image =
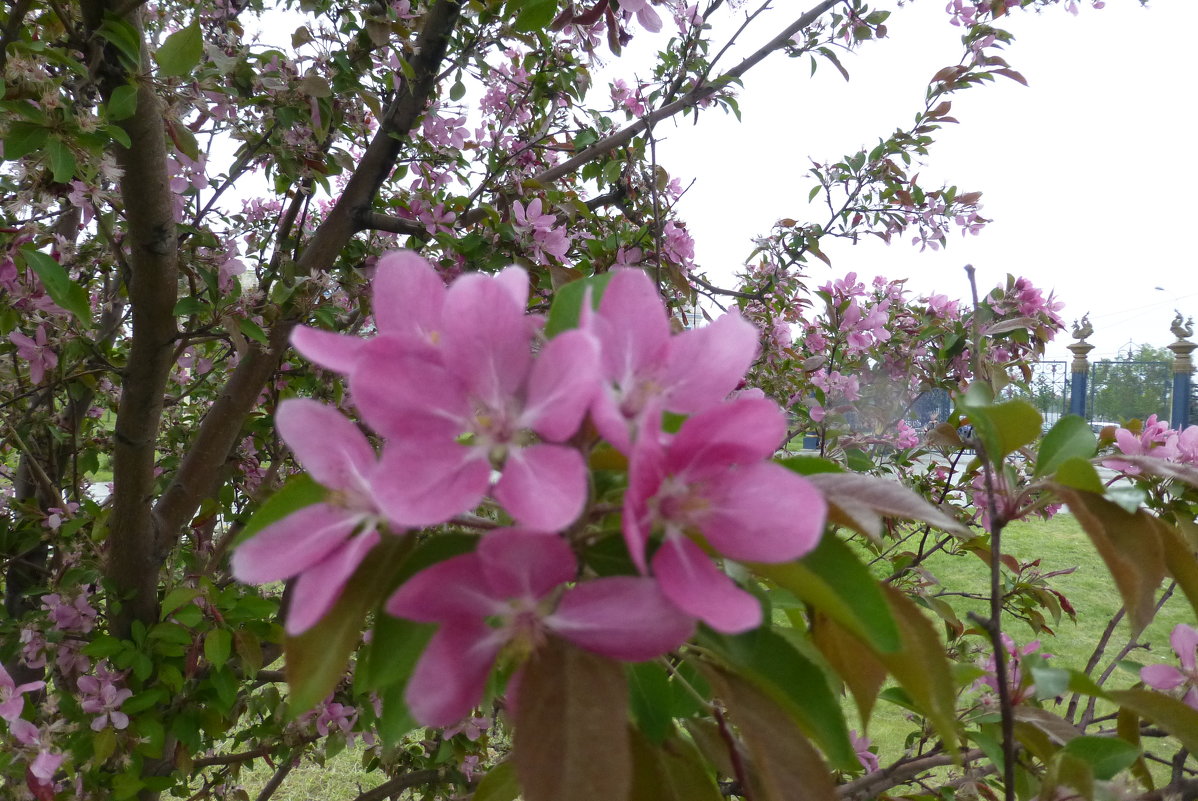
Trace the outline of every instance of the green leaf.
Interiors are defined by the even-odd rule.
[[[1070,671],[1064,669],[1045,667],[1032,667],[1031,672],[1034,679],[1035,692],[1037,700],[1048,700],[1064,694],[1069,688],[1071,677]]]
[[[168,592],[161,602],[161,619],[164,620],[173,612],[180,607],[188,603],[200,594],[200,590],[190,587],[176,587]]]
[[[557,4],[556,0],[509,0],[507,12],[516,16],[512,24],[516,31],[531,32],[546,28],[552,21],[556,13]]]
[[[791,716],[803,731],[820,746],[835,768],[846,771],[856,771],[860,765],[852,745],[839,701],[819,667],[801,654],[780,635],[771,629],[763,628],[734,636],[723,635],[706,631],[700,635],[700,642],[722,656],[740,675],[750,680]]]
[[[901,647],[901,640],[896,622],[877,582],[847,546],[834,536],[825,535],[816,549],[800,560],[789,563],[752,565],[754,572],[772,581],[824,613],[861,639],[874,650],[881,653],[896,651]]]
[[[263,329],[251,320],[247,318],[240,318],[238,321],[238,327],[242,334],[251,339],[263,345],[269,345],[269,340]]]
[[[990,459],[996,462],[1001,461],[1008,454],[1034,441],[1039,435],[1042,424],[1042,416],[1034,407],[1022,400],[1011,400],[996,405],[991,402],[992,395],[989,387],[979,382],[972,385],[965,395],[958,400],[958,406],[973,425],[975,433],[982,442]]]
[[[1051,475],[1066,462],[1073,459],[1088,459],[1094,456],[1097,448],[1097,439],[1084,419],[1076,415],[1066,415],[1061,417],[1045,436],[1039,447],[1034,476]]]
[[[3,140],[4,160],[16,160],[28,154],[44,147],[49,137],[49,129],[40,124],[22,121],[16,121],[11,124]]]
[[[1198,616],[1198,562],[1191,547],[1187,544],[1182,533],[1175,527],[1158,518],[1153,517],[1151,522],[1158,534],[1161,543],[1166,569],[1190,602],[1197,618]]]
[[[1120,772],[1134,764],[1140,755],[1140,749],[1129,743],[1116,737],[1080,736],[1069,741],[1062,750],[1066,753],[1080,759],[1089,765],[1095,778],[1106,781],[1111,779]]]
[[[138,90],[135,85],[125,84],[114,89],[107,103],[107,119],[117,121],[129,118],[136,112]]]
[[[265,501],[251,517],[233,543],[234,547],[247,540],[269,525],[281,520],[301,508],[323,501],[326,495],[326,490],[306,473],[290,477],[277,492]]]
[[[154,687],[148,690],[133,695],[121,705],[120,710],[131,716],[136,714],[168,700],[168,695],[165,689],[158,687]]]
[[[1058,465],[1055,470],[1055,481],[1060,485],[1098,494],[1102,494],[1104,490],[1104,485],[1094,466],[1088,459],[1074,457],[1065,460]]]
[[[125,649],[127,643],[110,635],[102,634],[95,636],[82,650],[84,654],[99,659],[108,658]]]
[[[206,636],[204,642],[204,653],[207,660],[213,667],[223,667],[228,662],[232,648],[232,636],[230,631],[226,629],[212,629]]]
[[[516,776],[516,771],[514,763],[508,759],[494,766],[479,782],[471,801],[514,801],[519,797],[520,788]]]
[[[112,782],[113,798],[119,801],[130,798],[137,794],[145,785],[139,776],[129,773],[123,773],[113,777]]]
[[[553,637],[526,663],[520,688],[520,701],[515,716],[514,761],[525,801],[609,801],[628,797],[632,779],[632,759],[627,714],[627,685],[621,664],[572,646]]]
[[[96,765],[101,765],[114,753],[116,745],[116,730],[110,727],[106,727],[91,737],[93,753],[93,759]]]
[[[188,26],[169,35],[154,55],[159,64],[159,75],[170,77],[188,77],[203,57],[203,44],[201,31],[198,18]]]
[[[705,683],[688,662],[683,661],[674,665],[668,670],[659,662],[634,663],[625,665],[629,683],[631,708],[634,720],[641,731],[656,745],[660,745],[674,730],[673,719],[692,716],[701,708],[701,703],[693,693],[703,694],[709,691]],[[691,686],[684,686],[683,681]]]
[[[436,630],[436,624],[422,624],[380,613],[376,617],[370,645],[365,658],[358,660],[355,670],[355,679],[365,691],[377,691],[397,683],[404,687],[428,641]]]
[[[59,306],[74,315],[82,327],[89,327],[91,320],[90,300],[85,289],[70,279],[65,269],[52,257],[31,248],[20,248],[27,264],[37,274],[50,297]]]
[[[546,335],[551,338],[564,331],[578,327],[583,300],[589,290],[593,309],[597,308],[604,292],[613,275],[610,271],[603,274],[567,283],[558,290],[551,306],[545,328]]]
[[[209,307],[202,299],[195,296],[185,296],[178,300],[173,310],[173,315],[177,317],[190,316],[200,314]]]
[[[140,67],[141,36],[138,30],[125,19],[108,14],[96,31],[106,40],[117,48],[127,69],[135,71]]]
[[[343,677],[349,656],[358,645],[364,619],[396,586],[396,573],[410,553],[415,543],[415,537],[386,536],[381,543],[371,550],[351,577],[341,595],[327,614],[318,622],[300,635],[286,637],[284,643],[286,676],[289,685],[288,714],[293,718],[306,711],[325,698]]]
[[[67,145],[59,137],[52,137],[46,145],[46,154],[50,165],[53,180],[57,183],[68,183],[74,175],[77,165],[75,155]]]
[[[843,473],[844,469],[840,465],[833,461],[819,457],[809,456],[792,456],[776,461],[797,474],[806,476],[823,473]]]

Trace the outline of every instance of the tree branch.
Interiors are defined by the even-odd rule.
[[[730,83],[736,81],[770,54],[788,45],[795,34],[810,25],[818,18],[844,0],[824,0],[799,18],[769,42],[713,81],[704,82],[677,100],[667,104],[645,116],[620,131],[596,142],[564,162],[534,176],[531,180],[543,184],[552,183],[573,172],[592,160],[628,143],[637,135],[649,129],[658,122],[694,106],[715,94]]]
[[[424,227],[415,221],[373,212],[368,212],[360,216],[359,230],[374,230],[425,238],[428,234]]]

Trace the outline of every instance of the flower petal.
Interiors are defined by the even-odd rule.
[[[1198,630],[1186,624],[1177,624],[1171,633],[1170,642],[1184,670],[1191,673],[1196,671],[1196,657],[1198,657]]]
[[[685,422],[670,445],[667,458],[667,472],[686,472],[691,478],[724,471],[729,465],[754,463],[771,456],[786,436],[786,419],[775,402],[765,399],[739,398],[697,413]]]
[[[502,475],[493,492],[494,496],[520,526],[542,531],[560,530],[575,520],[583,510],[587,495],[587,470],[581,454],[573,448],[548,444],[538,444],[528,448],[512,449],[505,462]]]
[[[424,726],[447,727],[461,720],[482,700],[488,675],[503,643],[502,637],[480,621],[474,624],[445,624],[432,636],[405,689],[405,699],[414,718]]]
[[[294,586],[285,626],[286,632],[293,637],[311,627],[327,614],[343,591],[347,582],[368,553],[380,540],[380,534],[372,529],[350,539],[320,562],[300,574]]]
[[[680,537],[667,538],[653,557],[652,566],[664,595],[682,611],[701,620],[718,631],[731,634],[743,632],[758,626],[762,619],[762,610],[756,598],[738,586],[714,565],[706,554],[690,540]]]
[[[582,647],[600,654],[624,661],[644,661],[676,649],[694,633],[694,620],[680,611],[666,599],[655,580],[641,577],[619,576],[583,582],[565,593],[556,611],[545,619],[545,624],[559,635]]]
[[[707,498],[712,507],[699,525],[710,544],[723,554],[734,559],[769,563],[789,561],[807,553],[817,545],[823,533],[827,510],[825,498],[811,483],[780,465],[769,461],[732,468],[709,483]]]
[[[509,528],[497,530],[484,536],[478,547],[477,553],[487,584],[494,598],[509,599],[519,598],[540,599],[559,585],[575,578],[577,571],[577,561],[569,545],[558,534]]]
[[[600,340],[602,373],[604,377],[619,384],[626,390],[630,389],[631,378],[649,365],[659,363],[665,358],[664,349],[670,339],[670,327],[664,304],[653,282],[641,269],[621,269],[615,271],[601,299],[597,314],[591,320],[594,332]]]
[[[667,409],[681,413],[693,413],[721,402],[737,387],[757,354],[758,330],[734,311],[720,317],[710,325],[686,331],[672,338],[669,345],[663,382],[668,389]]]
[[[450,288],[444,308],[443,358],[445,363],[466,385],[471,395],[494,409],[505,408],[525,382],[532,360],[530,347],[532,333],[526,320],[524,304],[515,302],[508,281],[476,273],[461,276]]]
[[[367,476],[375,469],[376,461],[373,449],[357,426],[335,409],[315,401],[301,398],[290,398],[281,403],[276,414],[276,425],[280,433],[300,461],[318,483],[333,489],[361,489],[367,485]]]
[[[351,397],[364,419],[374,430],[387,437],[439,437],[450,441],[464,431],[472,411],[465,385],[441,363],[439,353],[430,347],[421,347],[399,337],[380,336],[366,342],[350,380]]]
[[[466,623],[480,621],[501,611],[503,598],[491,592],[479,555],[473,552],[455,556],[433,565],[415,574],[399,587],[386,602],[385,609],[391,615],[419,622],[451,622]]]
[[[474,508],[482,498],[490,484],[490,466],[480,453],[473,449],[440,439],[392,440],[385,448],[372,481],[372,493],[380,509],[391,519],[413,527],[435,525]]]
[[[299,353],[317,366],[347,375],[351,372],[366,341],[359,337],[346,335],[306,326],[297,326],[290,335],[290,341]]]
[[[1171,690],[1186,682],[1186,677],[1176,668],[1170,665],[1158,664],[1142,667],[1141,672],[1141,681],[1157,690]]]
[[[410,250],[388,252],[379,259],[373,283],[373,311],[380,332],[389,335],[412,336],[427,343],[441,330],[443,305],[447,290],[444,281],[427,260]]]
[[[664,450],[654,437],[645,437],[638,441],[631,458],[629,472],[629,486],[624,498],[622,521],[624,539],[633,562],[641,573],[647,573],[646,552],[652,526],[652,519],[648,502],[660,489],[664,476]]]
[[[234,577],[243,583],[260,584],[287,579],[304,571],[323,560],[347,539],[361,520],[361,516],[323,503],[317,503],[297,510],[286,517],[267,526],[236,548],[230,561]]]
[[[542,350],[532,368],[527,389],[527,401],[521,417],[522,427],[529,427],[548,440],[559,442],[573,435],[577,430],[598,386],[597,362],[598,358],[598,343],[589,333],[579,330],[570,330],[562,333],[548,342]]]

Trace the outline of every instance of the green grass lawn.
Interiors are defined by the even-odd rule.
[[[1049,622],[1055,633],[1035,635],[1025,622],[1008,619],[1003,626],[1020,645],[1039,638],[1042,652],[1053,654],[1052,663],[1060,667],[1083,668],[1112,616],[1121,608],[1121,600],[1104,565],[1073,516],[1062,512],[1051,520],[1012,524],[1005,532],[1003,550],[1024,563],[1040,558],[1042,572],[1076,568],[1075,572],[1050,579],[1051,586],[1063,593],[1077,611],[1077,623],[1063,615],[1059,623]],[[293,770],[274,797],[280,801],[309,801],[350,798],[384,780],[380,773],[366,774],[360,769],[362,752],[351,747],[323,765],[304,764]],[[941,583],[938,591],[983,593],[988,585],[988,567],[973,554],[956,555],[936,554],[924,564]],[[1151,649],[1137,648],[1126,659],[1145,664],[1173,660],[1167,636],[1177,622],[1194,622],[1194,614],[1183,597],[1175,595],[1140,637],[1140,642],[1151,643]],[[868,730],[884,765],[902,756],[906,734],[913,728],[904,710],[883,702],[876,707]],[[274,771],[262,764],[242,774],[241,783],[253,799]],[[1114,632],[1098,670],[1103,670],[1129,639],[1131,633],[1124,621]],[[965,624],[968,611],[986,612],[984,602],[945,595]],[[1139,679],[1133,670],[1115,668],[1108,686],[1129,686]],[[845,700],[851,726],[860,726],[850,700]],[[980,649],[982,638],[973,638]]]

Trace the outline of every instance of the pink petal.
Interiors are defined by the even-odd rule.
[[[430,640],[413,673],[405,690],[405,699],[414,718],[424,726],[447,727],[459,721],[481,702],[490,670],[503,644],[503,638],[480,621],[474,624],[444,624]]]
[[[800,476],[773,462],[762,462],[728,470],[723,477],[710,481],[707,497],[712,509],[699,524],[703,534],[714,548],[726,556],[739,560],[774,563],[792,560],[807,553],[817,545],[823,533],[827,510],[825,499],[813,485]]]
[[[465,385],[441,363],[439,354],[430,348],[415,347],[411,342],[392,336],[380,336],[366,342],[350,382],[352,399],[366,421],[374,430],[387,437],[438,437],[451,440],[463,432],[472,413]]]
[[[445,283],[426,259],[411,251],[401,250],[387,253],[378,261],[373,286],[373,311],[380,332],[384,334],[412,336],[426,342],[441,330],[443,306],[446,294]]]
[[[484,571],[482,561],[477,553],[467,553],[444,560],[417,573],[399,587],[386,603],[385,609],[391,615],[419,622],[451,622],[466,623],[480,621],[489,616],[499,614],[504,608],[504,597],[492,592]]]
[[[570,330],[562,333],[547,343],[533,365],[527,389],[527,401],[521,417],[522,427],[529,427],[548,440],[560,442],[573,435],[577,430],[598,386],[597,364],[598,358],[598,343],[589,333],[579,330]]]
[[[477,450],[456,444],[451,440],[392,440],[384,449],[372,485],[373,499],[388,517],[413,527],[439,524],[474,508],[480,502],[490,483],[490,465]]]
[[[636,13],[637,18],[641,25],[648,31],[653,33],[660,32],[662,25],[662,21],[660,17],[654,9],[650,5],[646,3]]]
[[[509,284],[492,277],[472,273],[460,277],[450,289],[444,309],[443,359],[446,365],[465,382],[470,394],[492,408],[504,408],[525,382],[531,363],[531,332],[526,321],[524,304],[514,302]]]
[[[766,399],[738,398],[694,415],[685,422],[670,445],[667,460],[667,471],[673,473],[686,472],[688,476],[696,477],[723,471],[728,465],[753,463],[772,456],[785,437],[786,431],[785,417],[775,402]]]
[[[319,563],[300,574],[293,588],[292,598],[285,625],[286,632],[293,637],[311,627],[327,614],[341,594],[347,582],[370,550],[380,541],[380,534],[372,529],[350,539]]]
[[[664,304],[653,282],[643,271],[636,269],[616,270],[602,297],[597,315],[592,319],[595,333],[599,337],[602,349],[601,359],[603,376],[629,389],[631,378],[649,365],[661,363],[665,355],[664,349],[670,340],[670,327]]]
[[[658,491],[664,478],[664,452],[654,437],[646,437],[639,440],[632,454],[629,471],[629,487],[625,494],[622,521],[624,539],[633,562],[641,573],[647,573],[646,550],[651,532],[652,521],[648,502]]]
[[[1193,673],[1196,669],[1196,656],[1198,656],[1198,630],[1185,624],[1177,624],[1171,633],[1170,640],[1171,645],[1178,657],[1183,669],[1188,672]]]
[[[348,375],[352,370],[366,341],[358,337],[350,336],[305,326],[297,326],[290,335],[290,341],[299,353],[317,366]]]
[[[654,579],[621,576],[598,579],[581,583],[565,593],[556,611],[545,619],[545,624],[559,635],[586,649],[623,661],[644,661],[675,650],[693,634],[695,622],[667,600]]]
[[[706,327],[686,331],[672,338],[669,345],[663,382],[668,389],[667,409],[683,413],[693,413],[721,402],[736,388],[757,355],[758,330],[735,311],[722,316]]]
[[[548,444],[540,444],[525,448],[511,450],[504,465],[502,476],[494,489],[494,496],[520,526],[542,531],[555,531],[566,527],[581,514],[587,499],[587,470],[581,454],[573,448]]]
[[[1172,690],[1187,681],[1185,675],[1171,665],[1158,664],[1142,667],[1141,672],[1141,681],[1157,690]]]
[[[24,700],[21,694],[15,694],[0,704],[0,719],[8,721],[13,721],[20,717],[24,706]]]
[[[706,554],[690,540],[680,537],[671,537],[659,548],[652,561],[653,570],[659,581],[663,594],[682,611],[701,620],[718,631],[731,634],[743,632],[758,626],[762,619],[762,610],[756,598],[738,586],[714,565]]]
[[[367,485],[367,476],[374,470],[376,461],[373,449],[358,427],[333,408],[309,399],[293,398],[280,403],[276,416],[276,426],[299,460],[317,482],[332,489],[359,490]]]
[[[42,750],[30,765],[29,770],[36,777],[44,781],[50,781],[64,760],[66,755],[62,753],[54,753]]]
[[[540,599],[562,583],[573,580],[577,574],[577,561],[569,545],[557,534],[517,529],[499,529],[484,536],[478,547],[477,552],[487,584],[493,597],[505,599]]]
[[[243,583],[260,584],[287,579],[304,571],[323,560],[347,539],[361,520],[361,516],[323,503],[318,503],[300,509],[280,520],[267,526],[236,548],[231,559],[233,576]]]
[[[493,280],[522,308],[528,305],[529,291],[529,281],[527,272],[521,267],[512,264],[495,275]]]
[[[31,722],[22,718],[14,718],[9,723],[9,729],[12,736],[17,742],[23,745],[31,745],[37,742],[39,735],[39,730],[37,726]]]

